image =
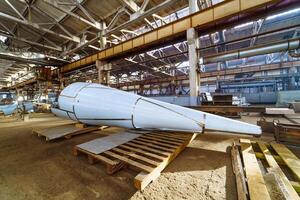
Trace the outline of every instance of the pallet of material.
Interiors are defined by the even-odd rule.
[[[240,139],[239,144],[233,143],[231,151],[233,170],[236,178],[237,192],[239,200],[265,200],[272,199],[300,200],[299,193],[300,195],[300,159],[295,156],[286,146],[274,142],[269,144],[269,143],[251,141],[248,139]]]
[[[111,174],[115,173],[125,167],[130,167],[138,171],[139,173],[134,179],[134,186],[139,190],[143,190],[146,186],[159,177],[161,173],[170,162],[177,157],[180,152],[184,150],[187,145],[196,137],[196,134],[181,134],[165,132],[148,132],[137,135],[136,137],[127,132],[126,134],[130,135],[130,138],[126,139],[123,135],[121,139],[112,139],[115,141],[110,141],[107,135],[105,146],[102,142],[101,145],[106,147],[104,149],[100,147],[97,150],[97,154],[84,148],[80,145],[75,146],[72,153],[76,156],[83,154],[87,155],[89,163],[92,164],[96,161],[100,161],[106,165],[107,173]],[[111,144],[111,148],[110,146],[106,144]]]
[[[67,124],[53,127],[45,128],[37,128],[32,130],[33,135],[34,134],[36,134],[40,137],[45,137],[46,141],[48,141],[60,138],[64,138],[69,139],[74,136],[77,135],[86,133],[98,130],[101,128],[97,126],[86,126],[82,124],[77,124],[71,123],[73,124]]]
[[[273,122],[268,122],[263,118],[258,121],[257,120],[257,125],[261,127],[263,132],[267,133],[271,133],[274,134],[274,137],[277,142],[285,143],[295,145],[300,145],[300,125],[298,124],[291,124],[281,123],[277,120],[278,121],[274,120]]]

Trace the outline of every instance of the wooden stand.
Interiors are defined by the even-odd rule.
[[[141,172],[134,178],[134,184],[137,189],[142,190],[150,183],[160,176],[160,174],[165,168],[180,152],[184,150],[187,145],[196,137],[196,134],[179,134],[163,132],[156,132],[154,133],[150,133],[144,134],[126,143],[113,148],[100,154],[95,154],[86,151],[75,146],[72,153],[76,156],[80,153],[88,156],[89,163],[93,164],[96,161],[100,161],[106,165],[108,174],[113,174],[127,165]]]

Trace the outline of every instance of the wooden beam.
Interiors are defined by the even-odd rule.
[[[262,174],[253,149],[251,145],[251,144],[250,140],[246,139],[240,139],[240,143],[242,152],[243,160],[245,167],[245,169],[247,180],[249,191],[250,199],[257,200],[271,200]]]
[[[275,143],[271,143],[272,148],[273,148],[276,152],[282,159],[286,164],[292,171],[296,176],[299,182],[300,180],[300,160],[285,146],[281,144]]]
[[[263,153],[268,164],[270,168],[269,167],[268,171],[272,171],[273,173],[277,174],[284,184],[285,189],[287,190],[289,198],[295,200],[300,200],[300,198],[290,182],[283,172],[280,167],[277,163],[273,156],[270,152],[266,146],[263,142],[257,142],[258,145],[260,149]]]
[[[247,200],[247,196],[248,194],[245,177],[243,168],[241,158],[238,147],[233,143],[231,151],[232,162],[233,170],[234,173],[236,178],[237,191],[238,199],[241,200]]]

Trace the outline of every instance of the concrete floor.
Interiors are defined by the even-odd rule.
[[[70,122],[56,118],[50,114],[35,114],[33,118],[28,122],[13,121],[8,119],[0,119],[0,200],[31,199],[106,199],[191,199],[236,199],[235,180],[232,171],[229,147],[234,139],[248,136],[232,135],[223,135],[215,133],[200,135],[166,168],[158,179],[141,192],[136,190],[133,185],[133,179],[137,172],[130,169],[124,169],[112,176],[106,174],[104,164],[89,165],[85,156],[75,157],[71,153],[73,146],[113,132],[122,130],[117,128],[109,128],[102,132],[90,133],[74,137],[68,140],[59,140],[52,142],[48,142],[31,133],[32,128],[41,127],[48,127]],[[255,124],[258,116],[243,116],[242,120]],[[265,136],[264,140],[269,141],[273,139]],[[296,148],[295,152],[300,154],[300,150]]]

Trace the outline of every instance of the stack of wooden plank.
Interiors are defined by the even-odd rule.
[[[108,174],[112,174],[126,166],[136,169],[139,173],[134,180],[134,184],[137,189],[142,190],[150,183],[160,176],[160,174],[165,168],[196,136],[196,134],[182,134],[163,132],[143,132],[138,134],[126,131],[128,132],[115,134],[102,138],[100,138],[75,146],[73,153],[76,156],[80,154],[84,154],[88,156],[89,163],[92,164],[96,161],[100,161],[106,165],[107,171]]]
[[[233,144],[231,153],[232,155],[232,160],[233,168],[236,178],[238,197],[238,199],[262,200],[273,199],[287,199],[300,200],[299,194],[300,192],[300,160],[285,146],[281,144],[275,143],[254,142],[247,139],[240,139],[239,145]]]

